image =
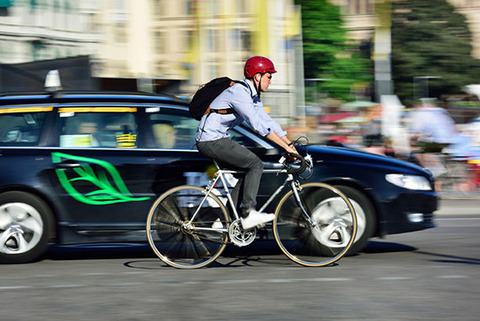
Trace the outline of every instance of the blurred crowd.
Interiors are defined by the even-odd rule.
[[[306,134],[309,138],[311,144],[319,144],[357,149],[372,153],[400,159],[414,163],[430,170],[436,179],[436,191],[456,191],[467,192],[480,190],[480,117],[472,119],[465,123],[456,123],[445,108],[441,107],[436,99],[425,98],[420,100],[411,108],[390,108],[383,103],[375,104],[361,108],[356,112],[342,111],[328,114],[306,116],[304,127],[291,127],[288,132],[292,139],[302,134]]]

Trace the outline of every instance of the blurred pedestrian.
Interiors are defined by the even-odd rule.
[[[414,156],[422,166],[430,170],[434,176],[438,177],[447,171],[441,158],[441,154],[443,149],[453,143],[456,135],[455,122],[444,108],[438,106],[437,100],[432,98],[423,98],[419,103],[415,105],[415,109],[412,115],[410,128],[412,145],[418,149]]]

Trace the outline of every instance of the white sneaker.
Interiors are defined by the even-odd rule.
[[[260,213],[255,210],[251,210],[246,218],[242,218],[241,220],[243,229],[247,230],[255,227],[264,225],[266,223],[274,220],[275,216],[276,215],[272,214]]]

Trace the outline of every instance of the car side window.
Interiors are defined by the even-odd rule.
[[[102,107],[100,108],[86,108],[83,110],[80,108],[59,108],[60,124],[60,147],[92,147],[115,148],[137,148],[137,128],[133,112],[135,108],[126,108],[122,113],[122,108],[115,108]]]
[[[230,137],[233,140],[248,148],[258,148],[262,146],[256,141],[244,134],[243,134],[237,130],[233,129],[229,131]]]
[[[4,145],[33,146],[38,143],[40,136],[40,132],[43,126],[46,115],[46,112],[21,112],[20,108],[10,109],[0,109],[0,142]]]
[[[264,149],[269,155],[277,150],[273,147],[267,139],[262,139],[253,134],[252,132],[245,128],[240,126],[238,126],[233,129],[229,131],[231,139],[241,144],[250,149]]]
[[[198,124],[196,120],[178,110],[171,108],[165,108],[161,107],[155,108],[146,108],[147,117],[148,117],[154,139],[155,147],[163,149],[195,149],[195,141],[194,137]]]

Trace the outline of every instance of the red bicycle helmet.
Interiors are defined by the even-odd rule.
[[[273,62],[269,59],[265,57],[259,56],[255,56],[248,59],[245,64],[244,70],[244,74],[246,78],[252,78],[255,74],[259,73],[263,74],[268,72],[269,73],[276,73],[276,71]]]

